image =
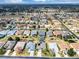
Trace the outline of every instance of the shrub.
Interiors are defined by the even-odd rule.
[[[16,41],[20,41],[20,38],[18,37],[15,38]]]
[[[2,47],[0,50],[0,55],[4,54],[5,52],[5,51]]]
[[[68,53],[69,56],[73,56],[77,54],[76,53],[73,49],[72,47],[71,49],[69,49],[67,53]]]
[[[11,37],[9,37],[8,40],[11,41],[14,39]]]
[[[75,41],[73,40],[68,40],[69,43],[75,43]]]

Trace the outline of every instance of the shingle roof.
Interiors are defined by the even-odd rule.
[[[6,50],[11,50],[14,46],[16,43],[16,41],[8,41],[4,46],[4,48],[8,49]]]
[[[25,30],[23,34],[30,35],[30,30]]]
[[[8,32],[7,35],[9,36],[10,35],[14,35],[16,32],[16,30],[12,30]]]
[[[22,50],[23,49],[26,43],[27,42],[17,42],[16,46],[14,48],[15,51],[19,46]]]
[[[36,35],[37,34],[37,30],[32,30],[31,33],[31,35]]]
[[[31,42],[28,42],[26,46],[26,48],[31,50],[32,51],[36,50],[35,49],[35,43]]]
[[[73,49],[74,47],[74,49],[79,51],[79,43],[72,43],[70,44]]]

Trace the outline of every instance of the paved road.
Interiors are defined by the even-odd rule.
[[[54,17],[59,21],[59,23],[60,21],[63,26],[64,27],[71,33],[78,39],[79,39],[79,37],[75,34],[67,27],[66,28],[65,23],[64,25],[62,21],[60,20],[63,20],[57,17]]]
[[[6,56],[0,56],[0,59],[79,59],[79,58],[73,58],[75,57],[69,58],[54,58],[53,56],[53,58],[41,57],[18,57]]]

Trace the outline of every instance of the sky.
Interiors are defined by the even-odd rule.
[[[64,3],[62,4],[69,3],[76,4],[77,3],[78,5],[79,1],[79,0],[0,0],[0,4],[57,4],[60,3],[58,4]]]

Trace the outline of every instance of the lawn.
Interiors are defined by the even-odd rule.
[[[25,50],[21,53],[16,53],[16,56],[29,56],[30,55],[27,50]]]

